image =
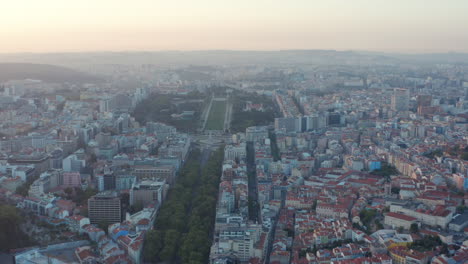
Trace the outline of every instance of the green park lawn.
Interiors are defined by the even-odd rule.
[[[206,125],[205,130],[223,130],[226,108],[226,101],[213,101]]]

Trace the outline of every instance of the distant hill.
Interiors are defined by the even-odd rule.
[[[32,79],[41,80],[45,82],[61,83],[65,82],[74,83],[92,83],[103,82],[102,78],[64,67],[52,65],[44,64],[20,63],[0,63],[0,82],[11,80]]]
[[[414,54],[350,50],[346,51],[326,50],[288,50],[266,51],[201,50],[199,51],[165,51],[113,52],[51,53],[22,53],[0,54],[0,61],[6,62],[51,64],[76,69],[82,69],[87,72],[93,73],[101,68],[96,66],[108,67],[110,65],[141,65],[148,64],[173,67],[185,67],[180,73],[183,79],[191,80],[195,78],[211,79],[210,73],[218,70],[209,67],[223,65],[231,65],[250,66],[255,64],[268,66],[275,65],[348,65],[356,64],[361,65],[379,64],[384,65],[398,65],[407,63],[424,64],[457,63],[468,64],[468,53],[436,53],[430,54],[412,53]],[[208,76],[194,76],[194,72],[208,73]],[[103,74],[108,74],[105,70]]]

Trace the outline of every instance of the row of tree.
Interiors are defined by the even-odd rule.
[[[272,157],[273,157],[274,161],[277,161],[281,159],[280,151],[278,147],[276,137],[276,133],[272,130],[270,130],[269,133],[270,144]]]
[[[144,252],[144,260],[153,263],[161,261],[172,263],[207,263],[212,240],[217,198],[223,158],[223,149],[220,149],[211,155],[205,166],[201,167],[200,154],[197,150],[193,152],[180,173],[176,184],[172,188],[157,217],[154,230],[149,231],[146,237]]]
[[[0,205],[0,251],[6,251],[11,249],[20,248],[28,246],[32,243],[27,235],[20,229],[20,225],[23,221],[23,219],[19,213],[18,209],[12,206],[6,205]]]

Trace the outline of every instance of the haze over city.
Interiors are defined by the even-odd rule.
[[[0,5],[0,264],[430,264],[468,264],[468,0],[439,0],[190,0],[4,0]]]
[[[436,0],[352,0],[324,0],[316,1],[304,0],[282,1],[251,0],[229,1],[202,0],[194,1],[127,0],[73,1],[49,0],[43,1],[22,0],[18,1],[3,1],[1,6],[2,12],[0,19],[0,53],[21,52],[50,52],[191,50],[265,50],[310,49],[360,50],[421,53],[434,52],[468,52],[468,2],[463,0],[440,1]]]

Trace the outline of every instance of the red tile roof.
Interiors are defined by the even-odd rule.
[[[390,212],[385,215],[387,216],[403,220],[408,221],[416,221],[417,219],[413,217],[398,213]]]

